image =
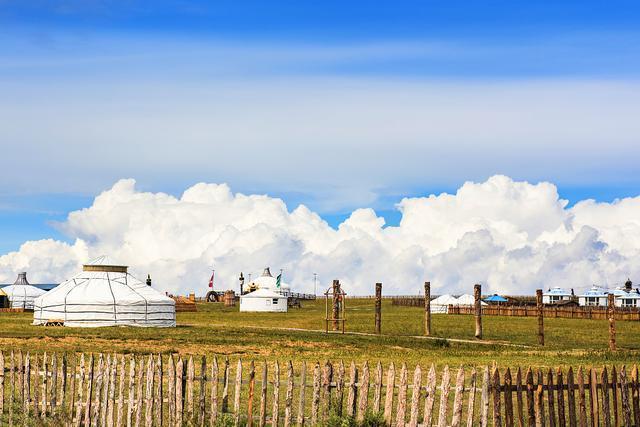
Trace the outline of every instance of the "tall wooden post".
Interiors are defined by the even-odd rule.
[[[382,294],[382,283],[376,283],[375,288],[375,334],[381,334],[381,316]]]
[[[544,346],[544,314],[542,293],[542,289],[537,289],[536,292],[537,322],[538,320],[538,341],[539,345]]]
[[[431,299],[430,288],[430,282],[425,282],[424,285],[425,296],[424,303],[424,307],[425,311],[424,316],[424,332],[425,336],[431,336],[431,316],[430,303]]]
[[[608,294],[608,307],[607,312],[608,310],[609,332],[609,347],[611,351],[616,351],[616,337],[615,314],[615,298],[613,294]]]
[[[340,287],[339,280],[335,279],[337,280],[333,280],[333,308],[332,312],[333,322],[333,330],[336,331],[340,330],[339,319],[340,315],[339,302]]]
[[[478,339],[482,339],[482,318],[481,295],[481,285],[477,283],[474,287],[474,295],[475,317],[475,337]]]

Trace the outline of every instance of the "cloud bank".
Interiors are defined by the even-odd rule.
[[[579,289],[594,283],[611,286],[622,283],[627,277],[640,278],[640,196],[604,203],[585,200],[569,208],[552,183],[517,182],[506,176],[496,175],[481,183],[467,182],[454,193],[404,199],[396,205],[403,216],[398,226],[385,227],[384,220],[371,209],[357,209],[335,230],[318,215],[302,204],[290,212],[282,200],[268,196],[233,193],[227,185],[199,183],[189,188],[178,198],[167,194],[138,191],[132,179],[119,180],[113,187],[97,196],[90,207],[70,213],[59,227],[74,243],[46,240],[25,242],[18,251],[0,256],[0,282],[12,281],[17,271],[27,270],[32,281],[60,281],[73,275],[87,259],[104,253],[129,266],[136,275],[152,274],[156,288],[173,292],[205,293],[210,267],[215,266],[218,289],[236,288],[238,272],[258,274],[263,266],[284,270],[285,279],[298,291],[313,291],[313,273],[318,273],[320,290],[335,278],[342,280],[349,294],[371,294],[375,282],[383,281],[385,294],[418,294],[423,281],[430,280],[437,293],[460,293],[470,291],[474,283],[483,283],[485,292],[524,294],[540,287],[562,286]]]

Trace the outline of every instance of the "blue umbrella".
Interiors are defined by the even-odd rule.
[[[493,295],[488,297],[483,301],[488,302],[508,302],[508,300],[500,295],[495,294]]]

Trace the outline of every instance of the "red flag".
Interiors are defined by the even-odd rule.
[[[212,275],[209,281],[208,287],[213,288],[214,276],[214,272],[212,272]]]

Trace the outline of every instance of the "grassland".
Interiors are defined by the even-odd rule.
[[[382,321],[383,336],[373,336],[373,300],[351,300],[347,301],[347,331],[358,334],[324,334],[324,302],[306,303],[302,309],[292,309],[287,314],[267,313],[238,313],[237,308],[225,308],[218,304],[199,304],[197,313],[178,313],[178,327],[174,329],[114,328],[98,328],[92,329],[31,326],[31,313],[3,313],[0,319],[0,344],[4,350],[17,349],[34,352],[52,351],[121,352],[176,352],[184,354],[216,354],[242,358],[310,360],[340,359],[360,361],[366,360],[387,362],[404,360],[410,364],[427,363],[474,366],[495,362],[504,365],[515,365],[539,367],[566,365],[601,365],[605,363],[635,363],[640,357],[640,322],[617,322],[619,350],[614,353],[607,351],[608,335],[607,322],[594,320],[545,319],[546,345],[543,349],[536,345],[536,318],[524,318],[486,316],[483,322],[486,344],[474,342],[473,335],[474,328],[472,316],[433,315],[433,327],[436,339],[418,338],[422,331],[422,309],[392,306],[389,301],[384,301]]]

